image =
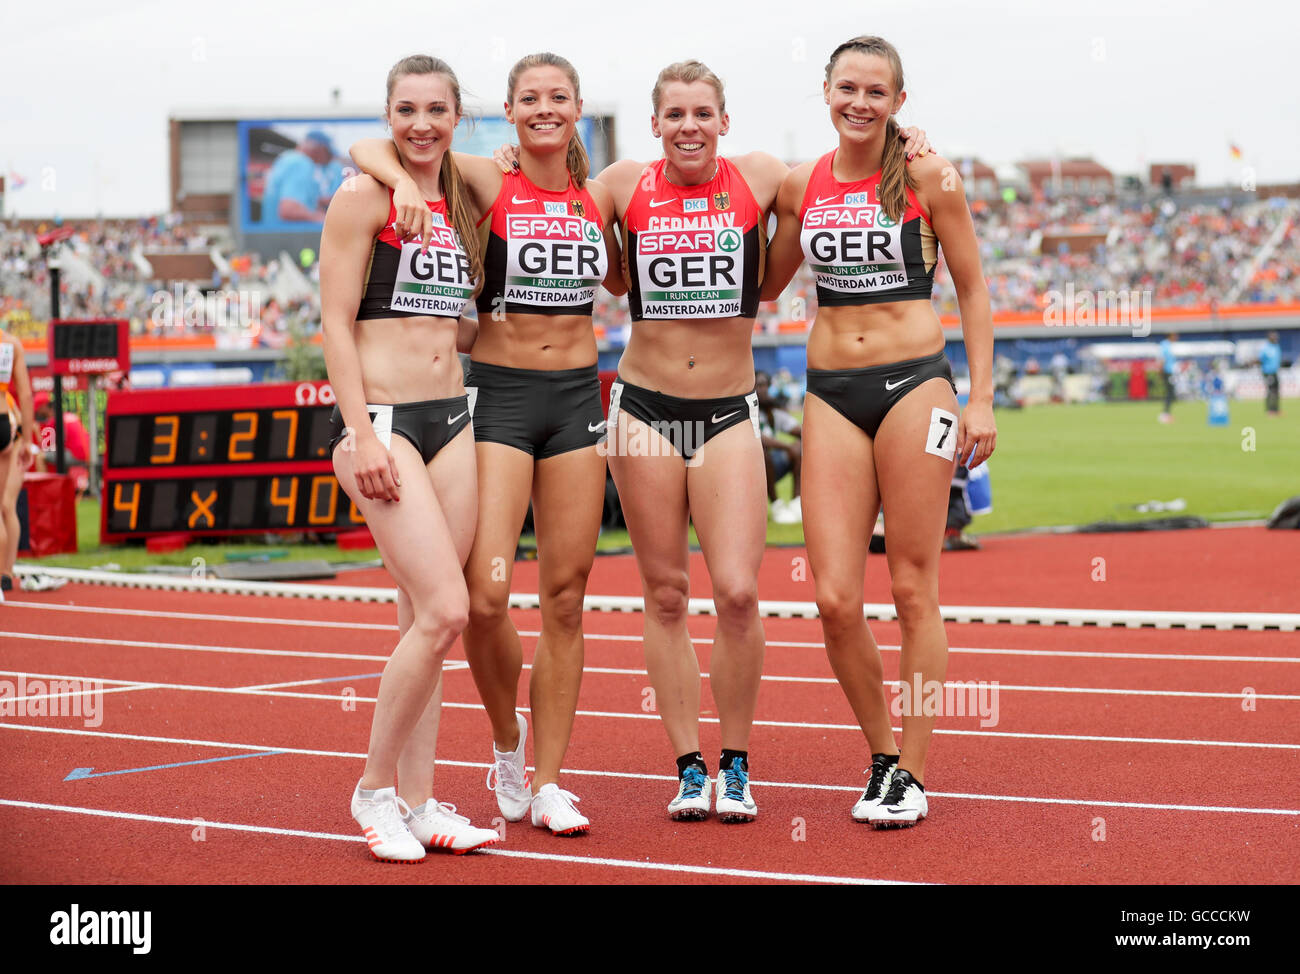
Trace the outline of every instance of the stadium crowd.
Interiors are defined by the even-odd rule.
[[[1158,197],[1122,202],[1116,199],[1075,197],[991,205],[977,201],[972,208],[995,313],[1042,311],[1047,293],[1070,284],[1077,290],[1151,292],[1154,307],[1300,301],[1300,227],[1292,224],[1243,285],[1239,279],[1292,210],[1267,201],[1180,204]],[[309,332],[319,328],[318,267],[310,251],[295,271],[313,285],[288,297],[277,296],[282,261],[249,254],[221,253],[203,233],[166,216],[129,223],[88,221],[77,225],[71,245],[84,274],[79,279],[65,275],[60,311],[64,317],[112,316],[129,318],[135,335],[160,332],[157,291],[170,292],[175,282],[152,279],[144,251],[216,251],[220,262],[210,281],[184,282],[192,290],[258,293],[259,343],[279,345],[293,323],[302,323]],[[49,271],[33,234],[0,222],[0,318],[10,330],[25,337],[40,338],[49,314]],[[805,264],[780,302],[767,303],[759,314],[762,329],[775,333],[780,319],[812,319],[816,309],[815,287]],[[623,343],[629,322],[625,302],[600,290],[594,318],[615,345]],[[934,303],[941,314],[957,313],[958,307],[950,276],[942,262],[935,275]],[[1083,252],[1044,248],[1042,240],[1090,233],[1105,239]],[[211,314],[183,320],[179,315],[166,326],[176,333],[213,329]]]

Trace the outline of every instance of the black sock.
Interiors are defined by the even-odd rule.
[[[724,769],[729,769],[732,765],[733,760],[737,758],[741,759],[743,771],[748,771],[747,751],[723,749],[721,753],[720,762],[720,768]]]
[[[679,777],[680,779],[683,775],[688,766],[694,765],[698,766],[707,778],[708,776],[708,770],[701,753],[697,751],[679,756],[676,761]]]
[[[878,753],[872,754],[872,759],[873,763],[883,758],[887,764],[897,765],[897,764],[901,755],[897,754],[888,755],[883,753]]]

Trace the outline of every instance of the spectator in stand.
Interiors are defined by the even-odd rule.
[[[777,439],[777,433],[802,438],[802,426],[795,417],[781,407],[781,403],[771,394],[771,378],[766,372],[757,371],[755,375],[755,390],[758,400],[761,440],[767,477],[767,489],[773,521],[780,524],[802,523],[800,480],[802,460],[802,442]],[[792,500],[786,501],[777,497],[776,484],[787,473],[792,473]]]
[[[37,459],[37,469],[42,471],[57,469],[56,441],[54,428],[53,407],[48,393],[41,392],[34,397],[34,407],[38,432],[36,441],[41,451]],[[89,436],[78,415],[72,411],[65,411],[63,415],[64,423],[64,454],[65,468],[80,464],[84,466],[89,462]]]
[[[1280,384],[1279,371],[1281,364],[1281,352],[1277,332],[1270,332],[1265,343],[1260,352],[1260,366],[1266,388],[1265,406],[1267,415],[1280,416]]]

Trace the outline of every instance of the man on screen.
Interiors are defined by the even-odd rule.
[[[267,174],[261,212],[261,223],[305,222],[322,223],[330,198],[343,179],[342,167],[335,159],[334,147],[329,136],[321,130],[311,130],[296,148],[286,150],[278,156]]]

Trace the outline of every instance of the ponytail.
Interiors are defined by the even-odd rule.
[[[484,268],[480,238],[475,228],[474,212],[468,192],[462,181],[452,153],[449,149],[443,156],[439,174],[441,186],[451,223],[469,260],[471,276],[474,282],[474,295],[477,296],[484,283]]]
[[[915,190],[915,181],[906,167],[905,153],[899,125],[892,115],[887,122],[882,160],[881,176],[877,191],[879,204],[884,212],[895,222],[900,222],[907,207],[906,187]]]
[[[566,156],[566,165],[576,188],[580,190],[584,188],[590,169],[590,161],[580,135],[575,131],[569,143]]]

